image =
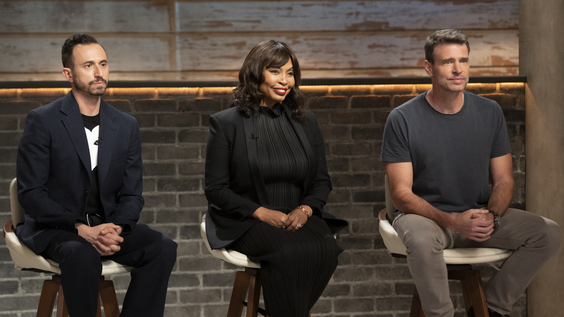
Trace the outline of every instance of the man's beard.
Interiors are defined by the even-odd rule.
[[[96,80],[95,80],[88,83],[88,85],[81,82],[76,83],[76,88],[80,91],[87,93],[94,96],[100,96],[104,95],[105,92],[107,87],[107,81],[101,78]],[[101,87],[93,88],[92,85],[101,81],[105,83],[105,85]]]

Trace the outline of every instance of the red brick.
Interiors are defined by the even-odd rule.
[[[328,127],[322,129],[322,134],[324,138],[325,142],[331,141],[342,140],[351,140],[351,136],[350,129],[349,127]]]
[[[15,148],[0,148],[0,162],[5,163],[13,163],[15,164],[17,156],[17,148],[13,147]]]
[[[221,110],[221,101],[216,99],[210,98],[198,98],[194,99],[185,99],[180,101],[179,107],[180,111],[186,111],[207,112],[216,112]]]
[[[369,126],[371,127],[353,127],[351,133],[353,141],[354,140],[378,140],[382,138],[383,132],[383,126],[379,126],[375,127]]]
[[[372,148],[369,142],[356,142],[354,143],[335,144],[330,146],[331,150],[331,155],[338,156],[350,157],[359,156],[369,156],[372,152]]]
[[[205,171],[205,164],[202,162],[193,163],[189,162],[181,162],[179,165],[179,174],[182,175],[203,175]]]
[[[466,88],[466,90],[475,94],[483,94],[496,93],[498,84],[494,83],[469,83]]]
[[[176,113],[172,114],[157,114],[157,125],[161,127],[183,127],[200,126],[200,115],[197,113]]]
[[[36,101],[15,100],[13,101],[0,101],[0,114],[28,114],[32,110],[42,105],[41,103]]]
[[[198,191],[201,187],[200,185],[201,181],[199,178],[159,178],[157,181],[157,190],[161,192],[179,192],[194,191]]]
[[[157,211],[157,217],[156,222],[159,223],[173,223],[171,224],[186,223],[199,224],[201,221],[200,212],[191,210],[190,211],[186,210],[179,210],[175,209],[163,210],[162,209]]]
[[[172,112],[176,111],[176,100],[172,99],[139,99],[134,101],[134,110],[141,112]]]
[[[149,130],[141,129],[140,133],[141,141],[144,143],[176,143],[176,135],[175,131],[163,130]]]
[[[353,192],[352,197],[353,195],[353,202],[358,203],[380,202],[384,201],[384,190],[380,190],[382,191],[363,191]]]
[[[182,258],[178,259],[179,264],[179,268],[181,271],[192,272],[198,272],[207,271],[220,270],[222,266],[222,261],[219,260],[210,255],[211,256],[198,257]]]
[[[207,201],[203,193],[199,193],[201,194],[183,194],[179,195],[179,200],[181,208],[182,207],[207,207]]]
[[[189,290],[180,290],[180,301],[183,303],[190,303],[194,304],[207,303],[214,303],[221,302],[222,298],[222,293],[220,289],[193,289]]]
[[[20,141],[21,133],[17,132],[0,132],[0,147],[9,146],[18,146]]]
[[[331,124],[367,124],[371,123],[371,113],[367,111],[352,111],[344,112],[341,111],[337,112],[333,112],[331,115]]]
[[[391,108],[391,97],[386,95],[382,96],[378,96],[351,96],[351,109],[362,109],[383,108]]]
[[[207,274],[203,274],[203,286],[206,287],[222,287],[220,286],[228,287],[232,287],[235,276],[235,272],[231,272],[227,273],[221,273]],[[215,260],[218,261],[219,263],[219,260]]]
[[[155,127],[156,125],[156,118],[155,114],[138,113],[134,113],[133,116],[137,119],[139,127],[142,128],[148,128]]]
[[[394,108],[399,106],[412,99],[418,95],[395,95],[393,98],[393,106]]]
[[[176,195],[172,194],[165,194],[161,193],[159,194],[145,194],[143,195],[145,202],[144,208],[148,209],[153,208],[158,208],[175,207],[176,205]]]
[[[307,107],[312,110],[329,109],[346,109],[348,102],[348,98],[344,96],[322,96],[324,97],[310,98],[307,101]]]
[[[14,115],[3,115],[1,116],[0,117],[0,130],[17,130],[18,128],[18,117]]]
[[[393,295],[393,283],[364,283],[362,284],[357,284],[353,286],[353,296],[358,297],[381,296],[388,296]]]
[[[502,109],[507,110],[511,109],[515,109],[517,99],[515,95],[506,94],[500,93],[497,93],[493,94],[481,94],[481,96],[491,99],[495,101],[500,105]]]
[[[337,188],[338,187],[347,187],[345,188],[361,187],[361,188],[369,186],[371,180],[370,175],[366,174],[339,174],[332,177],[333,187]]]
[[[107,99],[109,100],[104,100],[108,103],[119,110],[123,112],[124,112],[128,113],[132,111],[132,107],[130,102],[129,100],[117,99]]]
[[[199,128],[197,129],[183,130],[179,132],[178,137],[179,142],[188,143],[207,143],[209,135],[209,130],[207,129],[203,129]]]
[[[196,146],[162,146],[157,148],[157,158],[165,160],[168,159],[179,159],[181,160],[198,158],[199,154],[199,148]]]

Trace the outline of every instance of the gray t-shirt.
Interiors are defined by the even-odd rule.
[[[422,198],[438,209],[448,212],[461,212],[468,209],[486,207],[490,195],[489,184],[489,167],[490,159],[508,154],[511,150],[505,120],[501,107],[495,101],[464,91],[464,105],[457,114],[443,114],[432,108],[425,98],[426,92],[391,111],[385,126],[381,151],[381,161],[396,162],[411,162],[413,167],[413,193]]]

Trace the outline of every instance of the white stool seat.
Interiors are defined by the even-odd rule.
[[[12,230],[8,231],[4,228],[5,241],[16,269],[21,270],[36,270],[53,273],[59,275],[61,274],[58,263],[38,255],[37,255],[19,241],[16,235]],[[103,268],[102,271],[102,275],[105,275],[130,272],[132,268],[127,266],[122,265],[110,260],[103,260],[102,263]]]
[[[493,248],[455,248],[453,249],[444,249],[443,254],[446,264],[472,264],[487,263],[507,259],[512,253],[512,251],[508,250]],[[386,216],[387,213],[385,209],[379,213],[379,231],[386,247],[391,254],[406,255],[406,248],[395,230],[387,219]]]
[[[260,263],[253,262],[245,255],[239,252],[233,250],[219,249],[212,249],[209,244],[206,233],[205,225],[205,221],[200,224],[201,231],[201,235],[208,250],[214,257],[224,261],[240,267],[253,268],[261,268]]]

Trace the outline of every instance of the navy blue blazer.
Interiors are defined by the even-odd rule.
[[[210,116],[210,133],[207,147],[205,173],[205,192],[208,203],[208,209],[206,217],[206,232],[211,247],[215,249],[223,248],[232,243],[258,221],[249,216],[258,208],[268,204],[267,191],[259,168],[257,151],[252,118],[246,118],[233,107]],[[314,214],[324,219],[334,234],[346,227],[348,223],[322,211],[332,187],[326,164],[324,141],[314,114],[306,110],[304,121],[297,121],[291,118],[291,110],[284,104],[284,110],[306,152],[309,164],[308,173],[303,184],[303,193],[301,204],[310,206],[314,210]]]
[[[17,163],[18,199],[26,213],[26,221],[15,228],[18,238],[38,255],[47,247],[53,236],[61,230],[77,233],[75,222],[84,220],[84,213],[91,186],[90,174],[91,168],[89,151],[82,117],[73,93],[69,92],[66,96],[31,111],[27,117],[25,127],[18,150]],[[138,125],[135,118],[116,109],[102,100],[100,106],[100,125],[98,153],[98,174],[101,199],[105,221],[125,226],[125,230],[134,228],[137,222],[144,203],[142,196],[142,173],[141,144]]]

